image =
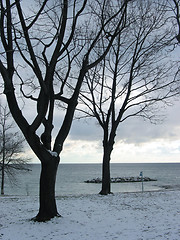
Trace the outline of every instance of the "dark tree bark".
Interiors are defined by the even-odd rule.
[[[1,173],[2,177],[1,175],[2,178],[1,183],[1,195],[4,195],[4,180],[5,176],[4,171],[4,166],[5,162],[3,157],[2,164]]]
[[[113,147],[115,142],[115,138],[116,134],[115,134],[117,126],[114,122],[112,129],[111,128],[111,133],[112,134],[108,135],[108,127],[106,128],[104,128],[104,132],[103,149],[103,155],[102,172],[102,184],[100,194],[103,195],[111,194],[111,183],[110,166],[111,154],[113,150]]]
[[[106,149],[108,148],[104,148],[103,158],[102,171],[102,188],[99,194],[103,195],[107,195],[111,193],[111,185],[110,168],[110,164],[111,152]]]
[[[177,38],[178,43],[180,43],[180,1],[178,0],[172,0],[172,1],[174,4],[174,9],[172,9],[172,13],[173,12],[176,19],[177,31],[176,40]]]
[[[59,161],[59,157],[52,157],[52,158],[46,161],[43,161],[41,165],[40,187],[40,195],[39,193],[40,199],[40,205],[39,212],[35,218],[32,220],[39,221],[46,221],[51,219],[52,218],[57,216],[58,217],[60,216],[57,210],[57,208],[55,198],[55,187],[56,177]]]

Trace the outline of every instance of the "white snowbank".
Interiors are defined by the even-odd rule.
[[[29,220],[36,215],[38,210],[38,197],[0,197],[0,239],[5,240],[51,240],[112,240],[180,240],[180,191],[168,191],[166,192],[155,192],[133,193],[120,193],[113,195],[105,196],[93,195],[74,197],[65,197],[57,198],[57,202],[59,213],[63,216],[60,218],[55,218],[48,222],[43,223],[33,222]]]

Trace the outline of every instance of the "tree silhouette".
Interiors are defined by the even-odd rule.
[[[0,140],[1,138],[0,147],[0,164],[1,186],[1,195],[4,195],[4,193],[5,175],[14,181],[17,173],[17,171],[28,171],[30,170],[27,166],[29,159],[21,157],[20,158],[20,154],[23,152],[24,144],[24,139],[17,130],[15,132],[15,125],[12,119],[11,120],[11,115],[9,111],[7,106],[3,107],[4,106],[0,105]]]
[[[119,1],[90,1],[86,0],[80,1],[72,0],[50,1],[46,0],[31,4],[31,1],[23,2],[19,0],[9,1],[0,0],[1,12],[0,24],[2,45],[0,55],[0,70],[4,83],[4,90],[11,114],[24,135],[29,145],[41,162],[40,191],[40,205],[39,212],[33,220],[44,221],[59,215],[56,204],[55,197],[55,186],[57,169],[60,161],[60,154],[63,148],[64,141],[68,135],[72,122],[80,90],[85,76],[88,70],[94,67],[101,62],[109,51],[116,36],[124,27],[126,18],[126,10],[129,0]],[[59,106],[65,106],[66,110],[61,114]],[[27,114],[29,110],[32,114]]]
[[[100,194],[105,195],[111,193],[110,176],[110,165],[111,155],[115,142],[117,131],[123,121],[129,118],[136,117],[141,117],[152,122],[159,120],[159,110],[161,106],[169,104],[172,98],[176,96],[179,92],[179,80],[174,77],[179,64],[173,59],[173,51],[170,51],[172,34],[171,28],[169,28],[168,17],[165,13],[167,1],[156,2],[144,1],[135,1],[129,4],[127,10],[128,13],[126,17],[127,25],[116,37],[112,47],[110,51],[102,62],[94,68],[90,70],[86,76],[87,88],[84,88],[80,96],[83,106],[79,110],[87,115],[96,118],[103,133],[103,156],[102,179],[102,187]],[[119,136],[121,135],[121,131],[119,131]]]

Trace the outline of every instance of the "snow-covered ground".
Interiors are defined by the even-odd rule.
[[[36,215],[38,210],[38,197],[18,197],[14,196],[0,197],[0,239],[5,240],[32,240],[36,239],[41,240],[125,240],[180,240],[180,191],[167,191],[165,192],[124,193],[107,196],[92,195],[75,197],[65,197],[57,198],[57,202],[59,213],[63,216],[60,218],[55,218],[48,222],[43,223],[33,222],[29,220]]]

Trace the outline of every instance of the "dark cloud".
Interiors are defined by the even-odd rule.
[[[128,143],[138,144],[145,143],[160,139],[168,140],[176,140],[180,139],[180,102],[176,102],[173,107],[169,107],[163,112],[165,116],[164,120],[158,124],[153,124],[146,120],[145,122],[142,118],[132,118],[127,120],[120,124],[117,132],[116,141],[122,141]],[[97,123],[95,119],[87,120],[74,120],[70,133],[70,138],[74,140],[97,141],[102,141],[102,129]]]
[[[78,140],[93,141],[101,140],[102,138],[102,131],[101,127],[97,124],[96,120],[92,118],[93,119],[83,120],[75,120],[72,125],[70,133],[70,138],[74,140]]]

